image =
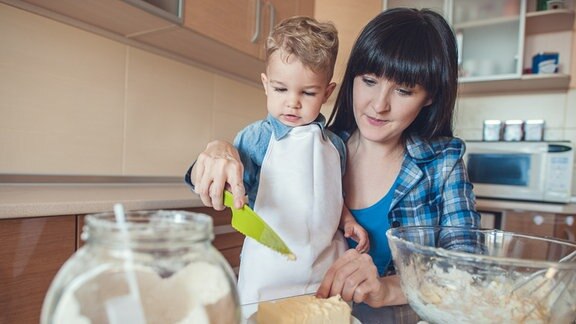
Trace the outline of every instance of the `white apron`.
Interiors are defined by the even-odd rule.
[[[293,128],[288,135],[279,141],[272,135],[261,169],[259,186],[254,209],[280,236],[297,257],[296,261],[289,261],[287,257],[269,249],[250,238],[246,238],[242,249],[238,288],[241,304],[249,303],[315,292],[328,269],[347,247],[344,237],[338,229],[343,202],[341,178],[342,178],[339,153],[328,138],[324,139],[319,125],[312,124]]]

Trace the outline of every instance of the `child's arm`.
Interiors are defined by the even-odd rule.
[[[357,222],[347,207],[343,205],[340,223],[340,228],[344,230],[344,235],[346,238],[350,238],[357,242],[356,250],[361,253],[368,252],[370,248],[368,232],[361,226]]]

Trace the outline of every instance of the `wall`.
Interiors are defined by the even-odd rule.
[[[182,176],[189,165],[210,139],[217,138],[232,140],[235,133],[250,122],[265,117],[265,96],[260,88],[243,83],[110,40],[0,3],[0,144],[0,174],[126,175],[135,176]]]

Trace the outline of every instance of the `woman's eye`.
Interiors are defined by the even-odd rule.
[[[376,84],[376,80],[373,79],[369,77],[364,76],[363,75],[362,80],[366,85],[371,86],[375,85]]]
[[[401,94],[399,95],[405,96],[409,96],[413,94],[411,93],[413,93],[411,89],[402,88],[398,88],[397,91],[397,92]]]
[[[274,91],[279,92],[285,92],[286,90],[286,88],[284,88],[274,87]]]

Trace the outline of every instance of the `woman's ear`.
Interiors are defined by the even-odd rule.
[[[426,107],[430,106],[432,103],[433,102],[432,98],[428,98],[426,102],[424,103],[423,108]]]
[[[261,73],[261,79],[265,94],[267,95],[267,88],[268,90],[267,83],[268,85],[267,75],[265,73]]]
[[[330,82],[332,83],[329,83],[325,91],[323,100],[322,102],[323,104],[326,103],[329,98],[333,92],[336,87],[336,83],[334,82]]]

